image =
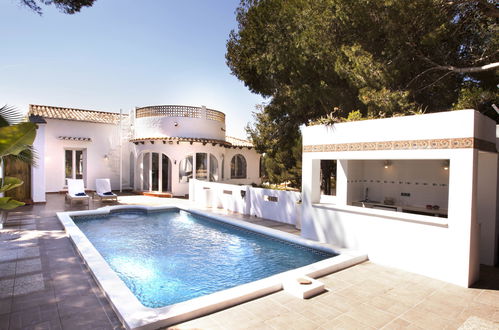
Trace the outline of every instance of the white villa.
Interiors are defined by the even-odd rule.
[[[32,197],[35,202],[45,202],[45,193],[63,191],[67,178],[83,178],[88,189],[93,190],[96,178],[110,178],[114,189],[126,188],[145,193],[186,196],[197,205],[214,208],[223,208],[231,211],[292,224],[301,229],[301,236],[341,248],[364,252],[375,263],[409,271],[467,287],[479,279],[479,264],[496,265],[499,260],[498,160],[499,130],[494,121],[474,110],[465,110],[392,118],[303,127],[302,193],[251,187],[252,183],[259,183],[260,156],[249,142],[225,137],[225,117],[223,113],[203,107],[173,106],[155,106],[136,108],[129,116],[114,113],[31,105],[29,112],[32,120],[40,124],[34,145],[40,158],[38,167],[32,166]],[[321,190],[321,161],[333,162],[336,171],[334,175],[335,189],[327,196]]]
[[[95,190],[95,178],[110,178],[114,190],[129,189],[146,194],[180,196],[184,196],[189,193],[189,179],[193,179],[238,184],[260,184],[260,156],[248,141],[230,137],[225,135],[225,113],[203,107],[181,106],[175,105],[153,106],[137,108],[129,115],[117,113],[37,105],[30,105],[28,114],[31,120],[39,124],[34,147],[38,154],[39,164],[31,169],[31,194],[33,202],[45,202],[45,193],[63,191],[66,187],[66,179],[75,178],[84,180],[86,189]]]

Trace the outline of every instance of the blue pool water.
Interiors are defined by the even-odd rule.
[[[290,243],[211,219],[194,215],[181,210],[148,213],[136,210],[101,216],[72,217],[75,223],[144,306],[155,308],[173,304],[260,279],[335,256],[331,254]]]

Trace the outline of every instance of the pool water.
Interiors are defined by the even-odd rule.
[[[247,283],[335,256],[336,255],[287,242],[212,219],[194,215],[182,210],[172,210],[159,212],[133,211],[113,213],[105,216],[95,216],[73,217],[74,222],[144,306],[155,308],[166,306]]]

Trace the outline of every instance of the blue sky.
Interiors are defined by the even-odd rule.
[[[233,76],[225,63],[225,46],[230,30],[236,28],[235,13],[239,0],[161,0],[97,0],[93,7],[83,9],[80,13],[73,15],[62,14],[53,7],[43,7],[44,15],[40,16],[20,5],[18,0],[2,0],[0,4],[0,87],[0,105],[7,104],[16,106],[26,111],[29,103],[111,111],[127,111],[136,106],[167,104],[177,104],[198,106],[203,105],[226,113],[227,134],[238,137],[246,137],[244,126],[252,119],[251,114],[256,104],[264,101],[260,96],[250,93],[243,83]]]

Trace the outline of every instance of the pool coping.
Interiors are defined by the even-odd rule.
[[[88,267],[92,275],[116,312],[123,325],[129,329],[155,329],[172,325],[214,312],[281,290],[284,282],[292,278],[307,276],[314,278],[320,277],[362,262],[367,260],[367,254],[356,251],[339,248],[326,244],[308,240],[292,234],[240,220],[187,207],[167,206],[156,206],[126,205],[121,206],[108,206],[94,210],[60,212],[56,214],[74,246]],[[147,211],[176,210],[183,210],[199,216],[206,217],[290,242],[327,252],[337,253],[339,255],[305,266],[284,272],[262,279],[175,304],[158,308],[144,307],[131,291],[113,270],[73,221],[70,216],[97,215],[106,215],[114,210],[138,209]]]

